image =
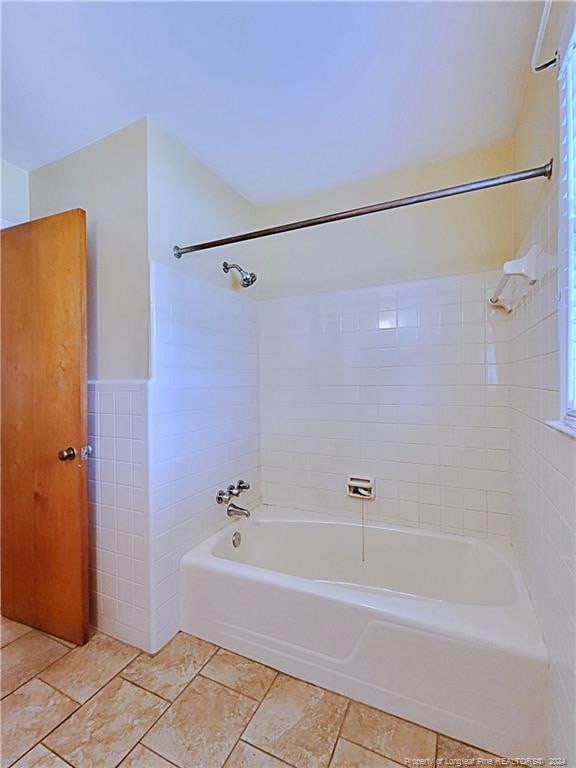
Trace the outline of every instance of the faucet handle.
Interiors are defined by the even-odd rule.
[[[239,486],[238,487],[233,485],[234,484],[230,484],[227,489],[227,493],[231,496],[238,497],[240,494],[241,490]]]
[[[230,493],[221,489],[222,490],[219,490],[216,496],[216,500],[218,504],[228,503],[230,500]]]
[[[242,480],[237,481],[237,488],[239,491],[248,490],[250,489],[250,483],[246,481]]]

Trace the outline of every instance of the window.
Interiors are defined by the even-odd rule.
[[[559,284],[562,301],[561,308],[562,364],[562,412],[564,424],[576,430],[576,36],[573,34],[565,55],[560,75],[561,85],[561,183],[560,205],[561,213],[560,242],[560,263]]]

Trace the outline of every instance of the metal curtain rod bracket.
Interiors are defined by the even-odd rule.
[[[179,259],[185,254],[251,240],[338,221],[439,199],[541,177],[551,179],[553,168],[553,159],[544,165],[517,172],[450,187],[366,206],[293,222],[223,238],[200,243],[185,247],[174,246],[173,251],[174,257]]]
[[[545,0],[543,6],[542,13],[531,61],[532,70],[536,73],[542,72],[549,68],[558,64],[559,58],[559,52],[556,50],[553,57],[542,62],[537,63],[541,53],[548,24],[549,18],[553,3],[553,0]]]
[[[538,65],[534,65],[534,72],[538,73],[558,64],[559,58],[559,52],[555,51],[553,58]]]

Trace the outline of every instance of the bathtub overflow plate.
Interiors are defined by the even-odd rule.
[[[241,536],[240,532],[237,531],[233,533],[232,539],[232,543],[235,548],[239,547],[241,543]]]

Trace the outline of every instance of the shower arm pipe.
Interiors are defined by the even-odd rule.
[[[204,242],[185,247],[174,246],[173,251],[174,257],[178,259],[186,254],[274,235],[385,211],[490,188],[542,177],[550,179],[552,175],[553,158],[544,165],[525,170],[419,194],[302,220],[214,240]]]

